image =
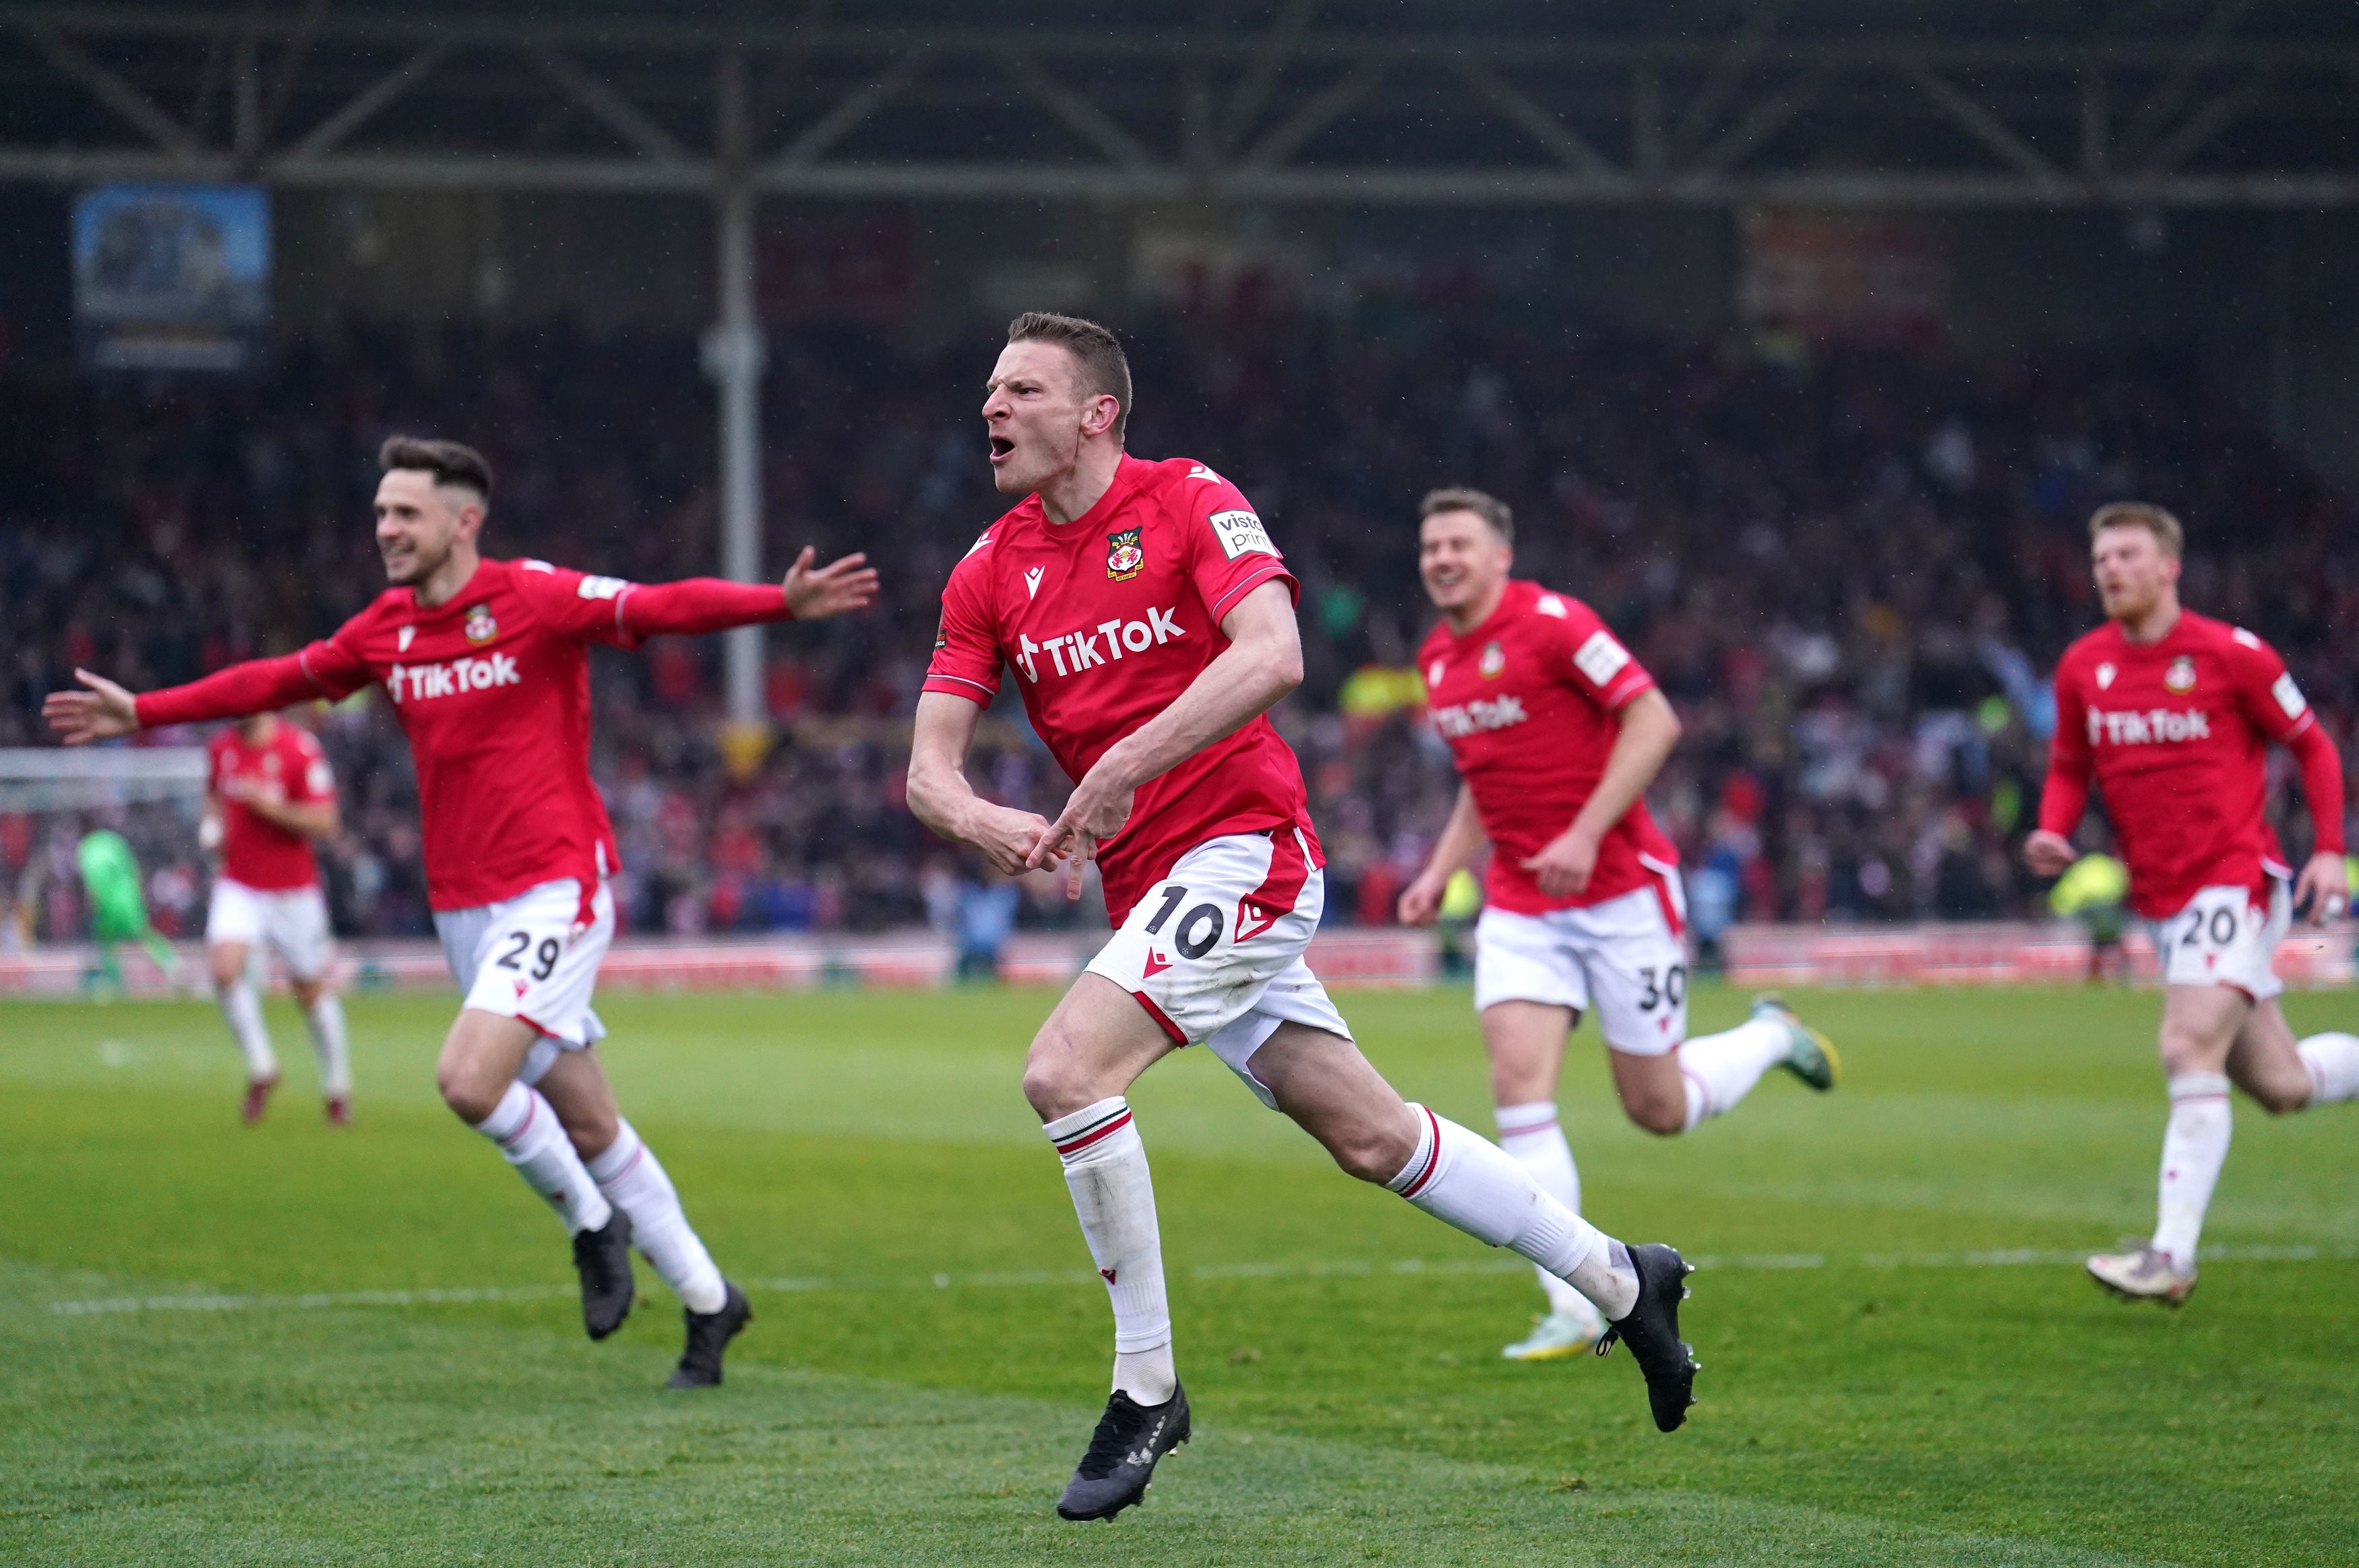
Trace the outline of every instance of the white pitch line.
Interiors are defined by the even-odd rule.
[[[50,1312],[64,1315],[89,1315],[154,1311],[193,1311],[297,1310],[348,1307],[455,1304],[575,1295],[579,1287],[551,1284],[508,1287],[434,1288],[277,1295],[245,1294],[132,1297],[49,1303]]]
[[[276,1295],[223,1293],[50,1302],[52,1314],[73,1316],[159,1311],[218,1312],[460,1304],[573,1296],[574,1285],[545,1284],[510,1287],[434,1288]],[[1699,1270],[1742,1271],[1806,1271],[1851,1267],[1870,1270],[2078,1266],[2089,1255],[2084,1251],[2008,1249],[1934,1253],[1698,1255],[1690,1260]],[[1353,1260],[1198,1265],[1188,1271],[1191,1278],[1208,1281],[1314,1278],[1337,1276],[1519,1273],[1532,1265],[1513,1256],[1446,1260],[1402,1259],[1381,1262]],[[775,1277],[745,1281],[751,1288],[782,1293],[831,1293],[1032,1287],[1089,1283],[1098,1277],[1090,1270],[1040,1271],[897,1277]],[[2206,1249],[2201,1255],[2203,1262],[2295,1262],[2359,1260],[2359,1248],[2258,1244]]]

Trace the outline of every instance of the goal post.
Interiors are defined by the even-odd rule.
[[[0,748],[0,813],[34,813],[75,810],[105,810],[139,805],[201,800],[208,775],[207,752],[201,747],[106,747]]]
[[[90,900],[82,887],[77,849],[85,835],[102,827],[121,834],[133,849],[151,925],[167,938],[192,940],[201,930],[208,869],[197,838],[210,768],[203,747],[104,745],[71,748],[0,748],[0,957],[40,948],[78,947],[92,937]],[[146,989],[145,961],[135,957],[127,976],[136,989]]]

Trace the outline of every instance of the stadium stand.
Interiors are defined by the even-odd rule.
[[[1284,711],[1332,856],[1331,918],[1382,923],[1451,798],[1448,759],[1418,723],[1403,666],[1426,618],[1415,571],[1414,502],[1436,482],[1476,482],[1518,508],[1521,571],[1592,600],[1654,671],[1687,719],[1688,736],[1654,797],[1687,859],[1699,919],[1897,920],[2030,914],[2038,896],[2012,855],[2044,763],[2047,674],[2064,643],[2093,622],[2082,520],[2098,501],[2136,493],[2179,510],[2192,532],[2187,600],[2269,636],[2340,735],[2359,705],[2359,592],[2347,505],[2173,357],[2044,351],[1995,369],[1911,348],[1852,348],[1808,357],[1594,327],[1529,333],[1440,303],[1353,317],[1309,313],[1217,323],[1182,314],[1125,325],[1144,388],[1132,449],[1200,457],[1236,480],[1262,510],[1301,578],[1309,681]],[[17,480],[0,504],[1,745],[34,745],[39,697],[83,663],[139,687],[179,680],[328,632],[380,582],[366,524],[375,443],[394,429],[451,433],[483,444],[501,471],[490,548],[653,579],[713,569],[711,403],[689,341],[569,330],[424,334],[360,327],[285,346],[267,373],[244,382],[0,379],[0,453]],[[879,614],[771,634],[766,694],[781,742],[738,767],[719,748],[716,650],[684,642],[597,665],[598,766],[625,847],[626,925],[636,930],[879,929],[943,916],[964,869],[901,808],[903,736],[947,570],[998,509],[973,423],[987,336],[916,352],[853,330],[776,333],[767,395],[769,560],[805,542],[869,550],[887,574]],[[375,935],[427,929],[407,754],[388,719],[361,701],[322,720],[345,787],[346,833],[330,858],[340,925]],[[1064,783],[1019,723],[1000,729],[979,770],[997,797],[1050,810]],[[0,871],[14,887],[54,848],[24,822],[0,824]],[[158,839],[159,924],[183,884],[194,909],[201,869]],[[1022,925],[1082,918],[1043,889],[1027,891]],[[73,935],[75,903],[43,902],[40,934]]]

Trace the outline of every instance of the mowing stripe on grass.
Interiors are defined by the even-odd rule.
[[[111,1298],[49,1303],[51,1314],[71,1316],[162,1311],[217,1312],[459,1304],[572,1296],[576,1286],[544,1284],[509,1287],[431,1288],[293,1294],[212,1294]],[[2027,1249],[1943,1253],[1700,1255],[1691,1260],[1699,1270],[1758,1271],[1856,1268],[1871,1270],[2059,1266],[2082,1264],[2086,1252]],[[1382,1263],[1361,1260],[1200,1265],[1189,1271],[1191,1278],[1211,1281],[1375,1275],[1521,1273],[1532,1265],[1512,1257],[1440,1260],[1408,1258]],[[886,1292],[1029,1287],[1089,1283],[1098,1276],[1089,1270],[1047,1270],[895,1278],[780,1277],[746,1281],[753,1289],[785,1293]],[[2204,1262],[2359,1260],[2359,1249],[2262,1244],[2205,1249]]]

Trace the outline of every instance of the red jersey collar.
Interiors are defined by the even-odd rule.
[[[1157,465],[1124,452],[1111,483],[1096,503],[1078,518],[1068,524],[1058,524],[1047,516],[1045,506],[1037,492],[1025,503],[1031,511],[1034,520],[1048,537],[1060,540],[1086,540],[1131,495],[1144,474]]]
[[[2112,650],[2123,654],[2152,654],[2169,649],[2198,635],[2205,624],[2204,618],[2182,605],[2179,615],[2170,627],[2161,637],[2151,642],[2136,642],[2128,638],[2119,622],[2108,620],[2104,630],[2110,635]]]
[[[506,562],[488,557],[479,557],[478,568],[452,596],[438,606],[428,608],[419,602],[417,586],[408,584],[397,591],[406,595],[409,612],[421,619],[438,617],[454,611],[462,611],[480,600],[481,595],[496,586],[495,569],[506,566]]]
[[[1495,634],[1501,622],[1512,613],[1527,609],[1538,591],[1538,584],[1529,580],[1510,578],[1505,586],[1499,601],[1490,615],[1462,635],[1451,629],[1446,616],[1441,622],[1442,629],[1451,636],[1453,647],[1464,645],[1486,635]]]

